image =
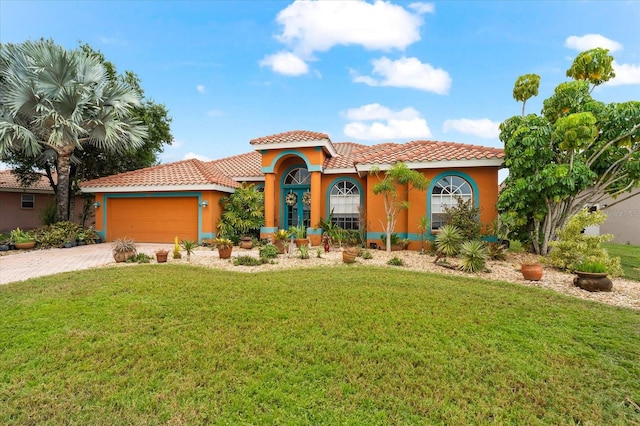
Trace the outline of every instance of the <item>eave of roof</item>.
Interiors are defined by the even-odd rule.
[[[331,157],[337,155],[336,149],[327,134],[302,130],[295,130],[258,138],[251,140],[250,144],[254,146],[256,150],[260,151],[265,150],[285,149],[311,147],[321,147]]]

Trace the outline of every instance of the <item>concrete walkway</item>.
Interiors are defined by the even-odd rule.
[[[0,285],[63,272],[87,269],[114,263],[111,244],[105,243],[80,246],[69,248],[58,248],[43,250],[34,250],[0,256]],[[154,252],[161,248],[172,250],[173,244],[148,244],[138,244],[138,251],[153,256]]]

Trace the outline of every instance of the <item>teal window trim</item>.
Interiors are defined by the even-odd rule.
[[[286,150],[281,152],[275,157],[270,165],[262,167],[261,171],[264,173],[274,173],[275,166],[279,160],[285,156],[294,155],[298,157],[304,161],[306,168],[309,172],[322,171],[322,165],[312,165],[306,156],[300,152],[296,150]]]
[[[328,189],[325,195],[325,203],[326,209],[325,220],[331,214],[330,197],[332,188],[338,183],[344,181],[348,181],[356,185],[359,191],[360,197],[360,207],[361,211],[365,209],[363,198],[364,198],[364,191],[362,186],[360,182],[354,178],[348,177],[338,177],[329,182]]]
[[[432,206],[432,192],[438,181],[447,176],[455,176],[464,179],[471,186],[472,192],[472,196],[474,207],[479,207],[480,193],[479,189],[473,178],[466,173],[456,170],[451,170],[440,173],[431,180],[427,193],[427,201],[426,205],[427,209],[427,217],[429,221],[429,228],[428,235],[430,239],[434,238],[431,233],[431,226],[432,216],[431,212]]]

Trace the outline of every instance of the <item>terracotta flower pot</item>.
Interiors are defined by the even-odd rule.
[[[240,241],[239,244],[239,248],[246,249],[250,249],[253,247],[253,243],[252,239],[247,237],[243,237]]]
[[[273,244],[277,247],[279,254],[283,254],[285,253],[285,249],[287,242],[282,240],[275,240]]]
[[[229,247],[225,246],[223,247],[218,247],[218,251],[220,259],[226,259],[230,258],[232,251],[232,247]]]
[[[128,251],[126,252],[115,252],[114,255],[114,260],[118,263],[124,262],[131,257],[135,255],[135,251]]]
[[[534,281],[540,281],[543,275],[543,271],[542,264],[538,263],[532,264],[521,264],[521,270],[522,274],[525,280]]]
[[[35,247],[36,243],[35,241],[29,241],[31,242],[15,243],[16,250],[17,249],[31,249]]]
[[[307,238],[304,238],[300,239],[295,239],[295,241],[296,247],[307,246],[309,245],[309,241]]]
[[[358,252],[355,250],[350,250],[348,249],[343,251],[343,263],[347,263],[349,264],[354,263]]]
[[[166,263],[168,258],[168,251],[166,252],[156,252],[156,257],[157,263]]]

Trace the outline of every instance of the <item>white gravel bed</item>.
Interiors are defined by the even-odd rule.
[[[487,263],[488,272],[470,274],[433,263],[434,257],[413,251],[399,251],[388,253],[381,250],[370,250],[374,258],[368,260],[358,257],[355,264],[343,265],[341,249],[333,249],[328,253],[321,252],[321,258],[317,257],[317,247],[310,247],[310,259],[301,259],[281,254],[274,264],[267,264],[259,266],[233,266],[234,257],[245,255],[258,256],[258,249],[245,250],[234,247],[231,260],[220,260],[217,251],[204,247],[199,247],[191,257],[191,264],[240,272],[253,273],[280,269],[325,266],[330,267],[365,267],[369,265],[392,267],[386,264],[389,259],[396,256],[403,260],[405,269],[504,281],[529,286],[545,288],[567,295],[617,306],[640,310],[640,282],[619,278],[613,278],[613,288],[611,292],[588,292],[573,285],[574,275],[558,271],[545,265],[542,281],[525,281],[520,272],[520,262],[534,260],[535,256],[528,254],[510,254],[506,261],[491,261]],[[186,263],[184,252],[182,260],[174,260],[169,253],[169,263],[177,262]],[[458,259],[451,259],[450,263],[454,266]]]

